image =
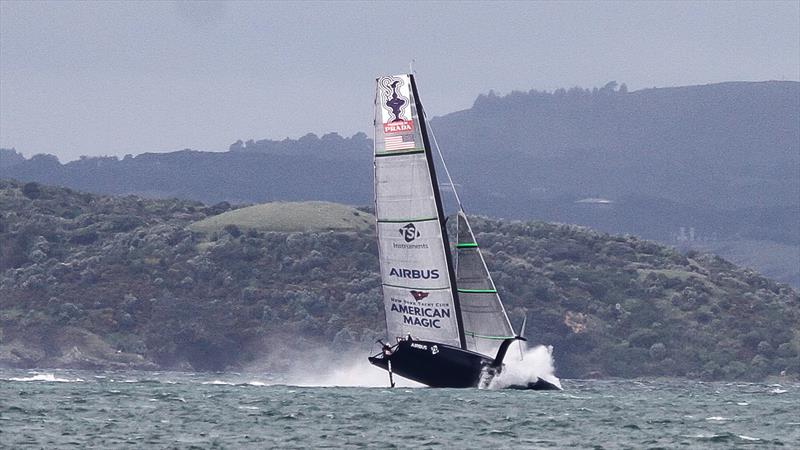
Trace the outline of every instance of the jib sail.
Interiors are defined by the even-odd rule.
[[[465,343],[460,323],[457,294],[453,289],[455,283],[447,245],[440,198],[422,114],[412,75],[397,75],[377,79],[375,115],[374,164],[375,198],[381,273],[388,335],[390,339],[411,335],[415,338],[464,347]]]
[[[500,344],[505,339],[514,337],[514,332],[503,306],[468,221],[462,210],[458,212],[458,230],[456,270],[457,286],[463,320],[464,332],[468,349],[491,356],[495,355]]]

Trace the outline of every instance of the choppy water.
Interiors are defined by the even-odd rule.
[[[564,380],[564,392],[459,390],[418,388],[344,387],[300,387],[277,384],[275,379],[241,374],[204,374],[52,371],[42,372],[0,370],[0,446],[7,447],[176,447],[180,448],[299,447],[449,447],[489,448],[506,447],[549,448],[657,448],[662,447],[729,448],[750,446],[800,448],[800,384],[705,383],[670,380],[616,381]]]

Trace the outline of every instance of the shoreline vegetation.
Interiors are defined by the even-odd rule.
[[[324,357],[344,348],[368,354],[385,334],[372,215],[368,210],[333,204],[287,203],[274,207],[233,206],[224,202],[209,206],[195,201],[95,195],[34,183],[0,180],[0,367],[106,370],[255,371],[278,373],[289,369],[298,350]],[[800,298],[792,288],[736,266],[716,256],[692,251],[683,254],[671,248],[631,236],[615,236],[572,225],[473,217],[473,225],[511,319],[517,327],[527,315],[527,332],[532,344],[552,344],[559,378],[684,378],[706,380],[797,380],[800,373]],[[316,210],[319,221],[308,226]]]

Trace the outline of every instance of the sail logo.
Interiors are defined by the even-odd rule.
[[[402,314],[403,318],[403,324],[427,328],[441,329],[448,322],[442,319],[451,319],[451,312],[449,308],[420,307],[404,305],[392,304],[391,311],[397,313]]]
[[[420,301],[425,298],[428,297],[429,293],[421,291],[411,290],[410,293],[414,299],[416,301]]]
[[[389,275],[400,278],[411,279],[438,279],[440,276],[438,269],[418,269],[396,268],[392,267],[390,271]]]
[[[422,236],[420,232],[413,223],[409,223],[397,230],[405,242],[393,242],[393,248],[398,249],[428,249],[429,247],[427,243],[412,243],[418,238]]]
[[[408,113],[409,100],[408,85],[402,78],[396,77],[385,77],[378,81],[386,100],[383,104],[384,129],[384,133],[390,134],[397,133],[405,133],[413,131],[413,123]]]
[[[407,243],[413,242],[416,238],[421,236],[421,233],[418,231],[413,223],[409,223],[399,229],[401,235]]]
[[[384,124],[384,133],[389,134],[407,132],[413,132],[413,123],[410,119],[406,121],[394,122]]]

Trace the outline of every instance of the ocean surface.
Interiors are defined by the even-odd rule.
[[[563,380],[564,392],[543,392],[501,390],[310,386],[286,385],[292,380],[249,374],[221,374],[0,370],[0,446],[6,448],[115,448],[245,448],[431,447],[454,448],[728,448],[763,447],[800,448],[800,384],[716,383],[689,382],[681,380],[643,380],[621,381]]]

